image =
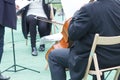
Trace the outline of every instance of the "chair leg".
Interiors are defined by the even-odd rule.
[[[45,70],[48,70],[48,62],[45,67]]]
[[[90,67],[92,60],[92,58],[94,57],[90,56],[88,61],[88,65],[84,76],[83,80],[87,80],[88,75]]]
[[[114,79],[114,80],[118,80],[118,78],[120,73],[120,69],[117,69],[116,72]]]
[[[91,80],[97,80],[97,76],[96,75],[92,75],[93,79]],[[106,80],[104,77],[104,72],[103,75],[99,76],[101,77],[101,80]]]
[[[93,57],[95,57],[93,59],[95,66],[96,73],[97,79],[97,80],[101,80],[101,78],[102,72],[100,72],[98,64],[97,57],[95,53]]]
[[[101,77],[98,71],[97,73],[96,77],[97,75],[97,80],[101,80]]]
[[[26,38],[26,45],[28,45],[28,40]]]
[[[87,75],[85,76],[84,76],[83,80],[87,80],[88,75]]]

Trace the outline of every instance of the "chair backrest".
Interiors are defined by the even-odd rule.
[[[94,40],[92,46],[91,51],[89,56],[88,63],[86,71],[84,78],[86,80],[87,80],[87,76],[89,72],[92,61],[93,58],[95,64],[96,63],[97,65],[98,66],[95,65],[96,68],[97,66],[97,71],[99,68],[97,60],[94,60],[95,56],[93,55],[96,55],[95,50],[97,45],[109,45],[120,44],[120,36],[99,36],[99,34],[95,34]],[[98,71],[98,72],[99,72],[100,71]]]
[[[99,36],[99,34],[96,34],[94,39],[91,51],[92,52],[94,53],[95,49],[97,45],[110,45],[119,44],[120,42],[120,36]]]

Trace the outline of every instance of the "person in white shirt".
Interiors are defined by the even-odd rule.
[[[24,37],[27,39],[27,36],[30,31],[31,44],[32,54],[33,56],[37,56],[38,54],[36,46],[36,36],[37,30],[36,30],[37,28],[40,36],[41,37],[42,37],[50,34],[51,30],[51,25],[53,24],[49,23],[39,20],[35,19],[36,16],[38,16],[42,18],[44,18],[50,20],[51,20],[50,13],[51,9],[48,3],[47,5],[45,2],[45,0],[32,0],[33,2],[29,5],[25,7],[22,13],[22,29]],[[45,44],[40,44],[39,51],[44,51],[45,49]],[[56,9],[52,10],[55,11],[55,10]],[[38,25],[38,28],[37,27]]]

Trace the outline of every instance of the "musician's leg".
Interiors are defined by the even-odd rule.
[[[49,54],[48,61],[51,74],[51,76],[52,80],[66,80],[66,74],[65,69],[68,68],[68,57],[69,49],[62,48],[64,49],[56,49],[54,50]]]
[[[5,27],[1,25],[0,26],[0,64],[1,62],[3,52],[4,40],[4,35]]]
[[[27,17],[27,24],[29,24],[29,28],[31,41],[32,54],[33,56],[37,56],[36,45],[36,33],[37,33],[36,29],[37,21],[34,17],[36,17],[34,15],[30,15],[28,16]]]
[[[0,64],[1,62],[1,61],[3,53],[4,41],[4,39],[5,27],[0,24]],[[11,78],[6,76],[3,76],[0,71],[0,80],[7,80]]]
[[[48,23],[38,20],[38,30],[40,37],[42,37],[50,34],[50,31],[48,26],[47,25]],[[40,44],[39,49],[39,51],[44,51],[45,49],[45,44]]]
[[[44,22],[39,20],[38,27],[38,29],[40,37],[42,37],[50,34],[50,30],[52,29],[49,29],[48,24],[49,23]]]

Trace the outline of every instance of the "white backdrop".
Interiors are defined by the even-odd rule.
[[[68,18],[72,17],[75,12],[76,11],[80,9],[84,4],[89,3],[90,0],[61,0],[61,4],[62,4],[65,15],[65,19],[70,19]]]

